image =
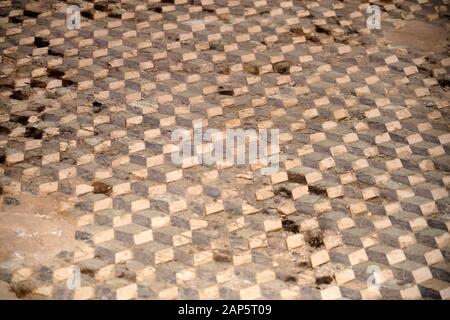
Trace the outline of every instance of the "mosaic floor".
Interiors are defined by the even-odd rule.
[[[448,1],[422,0],[371,1],[381,9],[381,30],[367,28],[367,1],[183,0],[113,1],[0,1],[0,186],[3,218],[18,205],[20,196],[27,197],[29,219],[46,218],[46,213],[37,215],[31,201],[43,204],[58,196],[57,216],[73,224],[72,247],[41,261],[15,254],[3,255],[0,264],[0,293],[23,299],[450,299],[450,147],[448,30],[450,26]],[[191,130],[197,122],[205,129],[279,129],[279,147],[280,171],[263,176],[260,163],[241,165],[225,162],[206,165],[188,161],[176,166],[170,157],[176,146],[170,134],[180,128]],[[66,5],[77,4],[81,10],[81,25],[73,30],[66,25]],[[36,241],[26,228],[16,230],[16,236]],[[59,228],[52,242],[56,246],[63,232]]]

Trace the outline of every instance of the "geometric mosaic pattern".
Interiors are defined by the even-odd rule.
[[[366,2],[355,1],[204,0],[122,1],[67,1],[81,6],[81,29],[66,29],[64,1],[3,1],[0,5],[0,97],[0,186],[3,194],[27,193],[44,198],[50,193],[59,193],[67,199],[66,213],[77,221],[76,239],[86,241],[84,250],[61,252],[49,264],[1,261],[0,280],[7,283],[20,298],[91,299],[450,299],[450,206],[449,51],[426,51],[386,44],[384,33],[411,19],[449,26],[447,1],[415,0],[382,1],[382,30],[367,30]],[[177,128],[191,129],[199,119],[205,128],[276,128],[280,129],[280,171],[270,176],[261,175],[261,166],[220,163],[210,166],[188,162],[176,166],[169,157],[175,146],[169,135]],[[73,290],[67,287],[68,270],[75,265],[81,269],[81,285]]]

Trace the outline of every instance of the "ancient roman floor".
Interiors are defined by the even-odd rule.
[[[3,217],[24,197],[42,204],[58,196],[58,205],[51,214],[72,222],[75,229],[69,241],[78,244],[41,261],[16,253],[1,257],[0,267],[1,290],[25,299],[450,299],[450,200],[449,59],[448,50],[449,19],[448,1],[426,0],[371,1],[381,9],[381,29],[368,28],[368,1],[232,0],[124,0],[116,1],[0,1],[0,185]],[[177,128],[193,131],[194,125],[206,129],[279,129],[279,146],[269,144],[267,153],[279,156],[279,171],[264,176],[261,162],[238,164],[228,161],[202,164],[193,157],[175,164],[171,156],[179,148],[170,136]],[[67,23],[67,5],[76,3],[82,11],[79,28]],[[26,229],[16,229],[16,236],[39,242]],[[28,218],[45,220],[46,213],[37,215],[29,201]],[[63,231],[59,228],[52,241],[56,246]],[[199,149],[212,145],[206,140],[194,146]]]

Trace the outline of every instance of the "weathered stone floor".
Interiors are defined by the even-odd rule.
[[[75,222],[74,240],[84,243],[79,249],[65,250],[45,262],[10,256],[0,262],[0,293],[10,289],[20,298],[89,299],[450,299],[450,200],[449,59],[448,50],[449,19],[448,1],[416,0],[372,1],[382,7],[381,30],[367,29],[366,1],[184,0],[153,1],[123,0],[110,4],[106,1],[67,1],[82,7],[80,30],[66,28],[64,1],[1,1],[0,6],[0,184],[4,207],[14,205],[13,197],[29,193],[44,202],[49,195],[61,198],[59,213]],[[190,129],[199,118],[205,128],[278,128],[280,132],[280,171],[271,176],[263,176],[258,165],[234,165],[223,163],[209,166],[192,163],[177,166],[170,160],[174,145],[169,136],[177,128]],[[81,286],[69,290],[66,282],[75,265],[81,269]]]

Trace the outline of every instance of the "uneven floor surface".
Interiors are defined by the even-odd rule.
[[[426,0],[371,1],[381,9],[381,30],[367,29],[368,1],[192,0],[125,0],[117,1],[0,1],[0,298],[53,299],[450,299],[450,136],[449,19],[448,1]],[[234,165],[226,160],[210,166],[190,158],[178,165],[171,160],[178,143],[170,138],[175,129],[192,130],[200,124],[205,129],[279,129],[279,148],[270,146],[270,153],[279,155],[279,171],[264,176],[261,163]],[[66,7],[73,3],[81,8],[81,25],[73,30],[66,25]],[[211,143],[204,141],[195,147],[207,147]]]

